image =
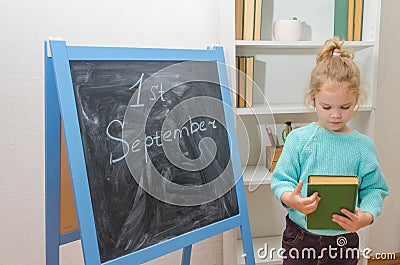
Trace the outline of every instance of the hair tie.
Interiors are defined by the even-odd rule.
[[[332,56],[335,57],[341,57],[341,52],[333,52]]]

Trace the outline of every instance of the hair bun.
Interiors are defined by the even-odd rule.
[[[353,52],[350,51],[342,48],[345,42],[344,40],[340,40],[340,39],[336,37],[326,40],[323,46],[321,47],[317,56],[317,62],[319,62],[325,59],[330,59],[335,57],[348,58],[353,58],[354,56]]]

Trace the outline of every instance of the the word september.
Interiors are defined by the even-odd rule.
[[[163,146],[163,142],[168,142],[181,138],[186,135],[188,137],[202,131],[212,130],[217,128],[216,122],[215,120],[203,121],[193,121],[190,117],[188,126],[185,126],[173,130],[159,131],[155,131],[154,135],[145,135],[143,139],[138,138],[133,140],[130,144],[126,139],[111,135],[110,130],[111,126],[119,126],[122,132],[124,127],[124,123],[119,120],[114,120],[109,123],[106,130],[106,135],[111,139],[115,141],[120,142],[123,146],[125,151],[129,150],[121,156],[116,158],[114,157],[112,152],[110,152],[110,164],[116,163],[122,160],[127,156],[129,151],[130,151],[135,153],[141,151],[143,147],[146,155],[147,153],[147,148],[155,145],[159,147]],[[146,159],[147,162],[147,156]]]

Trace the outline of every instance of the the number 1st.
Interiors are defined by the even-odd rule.
[[[138,87],[138,88],[136,104],[129,105],[132,107],[143,107],[144,105],[145,104],[140,104],[140,99],[142,83],[143,79],[144,73],[142,73],[141,76],[135,84],[129,88],[129,90],[135,88],[137,85]]]

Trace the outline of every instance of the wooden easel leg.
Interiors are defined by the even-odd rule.
[[[244,188],[243,190],[239,189],[237,189],[238,199],[239,208],[242,221],[241,222],[240,231],[241,229],[242,242],[245,260],[245,264],[248,265],[255,265],[255,260],[251,233],[250,224],[248,216],[248,211],[246,203],[245,205],[246,200],[244,192]],[[240,187],[244,187],[243,178],[242,178],[238,181],[237,186]]]
[[[245,263],[247,265],[254,265],[255,263],[254,252],[253,248],[252,239],[249,235],[250,235],[248,231],[250,230],[250,227],[246,228],[242,225],[241,228],[242,241],[244,253]]]
[[[190,245],[183,248],[182,257],[181,265],[189,265],[190,263],[191,255],[192,245]]]
[[[52,63],[52,59],[47,56],[47,43],[45,43],[45,113],[45,206],[46,238],[46,265],[52,265],[59,264],[59,247],[60,243],[59,238],[60,216],[59,217],[60,209],[60,113]]]

